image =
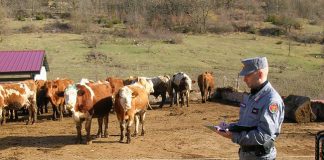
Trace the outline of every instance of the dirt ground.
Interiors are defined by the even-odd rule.
[[[160,159],[189,159],[238,159],[237,153],[239,146],[213,132],[205,127],[204,124],[211,122],[216,124],[221,121],[233,122],[238,120],[238,115],[239,107],[213,102],[202,104],[196,101],[191,103],[189,108],[172,107],[171,109],[167,104],[163,109],[157,108],[153,105],[154,110],[149,110],[146,117],[146,135],[133,138],[131,144],[118,143],[120,132],[118,122],[115,114],[110,114],[109,131],[110,136],[107,138],[94,139],[92,145],[80,144],[74,144],[76,135],[76,131],[74,123],[71,117],[64,117],[64,121],[54,121],[50,120],[50,114],[39,116],[38,124],[25,126],[24,122],[9,122],[5,125],[0,127],[0,159],[6,159],[10,160],[21,159],[61,159],[65,160],[76,159]],[[324,122],[318,123],[299,124],[284,122],[282,132],[276,142],[276,146],[278,151],[277,159],[307,159],[314,159],[314,137],[317,131],[324,129]],[[92,135],[94,136],[97,131],[97,121],[95,118],[92,123]]]

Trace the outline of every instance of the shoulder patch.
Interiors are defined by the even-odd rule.
[[[271,104],[269,107],[269,111],[272,113],[276,113],[278,110],[278,105],[275,103]]]

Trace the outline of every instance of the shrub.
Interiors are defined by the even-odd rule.
[[[88,34],[83,34],[83,40],[88,47],[89,48],[95,48],[105,39],[105,35],[96,33],[86,33]]]
[[[295,29],[302,29],[302,24],[294,18],[286,16],[281,16],[279,17],[274,19],[272,22],[274,25],[281,26],[287,29],[290,29],[292,27]]]
[[[279,41],[274,44],[277,44],[278,45],[283,43],[283,41]]]
[[[71,18],[71,13],[67,12],[63,13],[61,13],[60,16],[61,19],[66,19]]]
[[[314,43],[321,43],[323,41],[324,37],[322,34],[318,33],[308,34],[292,33],[290,37],[292,39],[298,42],[303,43],[309,43],[307,44]]]
[[[96,22],[99,24],[106,24],[108,21],[108,19],[104,17],[99,17]]]
[[[192,30],[189,26],[185,25],[181,26],[177,26],[172,28],[172,32],[173,31],[180,33],[187,33],[192,32]]]
[[[311,25],[316,25],[320,24],[320,20],[316,18],[314,19],[310,19],[308,23]]]
[[[111,20],[111,23],[114,24],[120,24],[121,22],[121,21],[117,19],[115,19]]]
[[[266,36],[277,36],[284,35],[286,34],[286,30],[283,29],[279,27],[272,27],[270,28],[264,28],[259,30],[261,31],[259,31],[261,35]]]
[[[232,24],[228,23],[216,23],[218,24],[208,26],[207,30],[212,33],[220,33],[233,32],[234,30],[234,26],[233,28]]]
[[[265,20],[265,22],[269,22],[274,23],[272,24],[278,23],[279,19],[279,17],[275,15],[268,15],[268,16]]]
[[[20,16],[20,15],[16,17],[18,21],[25,21],[25,17],[24,16]]]
[[[170,39],[165,39],[164,42],[170,44],[179,44],[183,43],[183,39],[182,36],[178,35],[174,35],[169,38]]]
[[[31,24],[23,26],[20,30],[22,33],[32,33],[38,31],[38,29],[35,25]]]
[[[43,20],[45,17],[45,15],[41,13],[37,13],[39,14],[36,14],[35,19],[38,20]]]
[[[113,27],[113,24],[110,20],[109,22],[107,22],[102,26],[105,28],[109,28]]]
[[[245,32],[249,33],[254,34],[258,31],[257,30],[252,24],[248,24],[244,22],[235,22],[237,23],[232,23],[233,27],[234,27],[235,31],[241,32]]]
[[[67,23],[59,22],[61,21],[56,21],[56,22],[49,24],[44,27],[44,30],[47,32],[70,32],[72,29],[71,25]]]

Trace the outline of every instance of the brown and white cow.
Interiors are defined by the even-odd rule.
[[[143,80],[139,79],[139,82],[133,83],[135,84],[125,86],[121,88],[116,96],[115,101],[115,111],[117,115],[117,118],[120,124],[120,129],[121,133],[120,138],[120,142],[123,142],[124,136],[124,131],[126,128],[127,143],[130,143],[131,139],[130,136],[130,129],[135,120],[135,130],[133,136],[136,136],[138,133],[139,122],[140,123],[142,124],[142,128],[141,135],[143,136],[145,132],[144,126],[144,122],[145,116],[147,109],[147,107],[149,104],[148,94],[152,88],[146,88],[150,86],[151,85],[145,85],[145,83],[143,87]]]
[[[192,90],[192,84],[196,82],[192,80],[191,79],[187,74],[186,74],[182,72],[177,72],[179,73],[174,74],[171,79],[169,83],[170,83],[169,85],[171,86],[168,93],[169,93],[171,104],[170,102],[170,107],[172,107],[174,102],[174,96],[175,96],[177,104],[178,107],[179,103],[179,99],[178,96],[180,97],[181,101],[181,108],[184,104],[184,95],[186,98],[186,104],[188,108],[189,106],[189,94]]]
[[[53,120],[57,120],[57,116],[58,114],[60,115],[60,119],[58,120],[62,120],[63,119],[64,101],[64,92],[65,90],[69,85],[74,83],[74,81],[69,79],[56,79],[58,80],[47,81],[45,87],[47,91],[46,90],[46,94],[50,101],[52,105],[53,109],[53,116],[52,114]]]
[[[205,100],[210,100],[211,98],[211,94],[214,88],[215,83],[214,80],[213,73],[211,72],[205,72],[201,74],[198,77],[198,86],[199,86],[202,98],[202,103],[204,103],[207,101]]]
[[[90,135],[91,123],[93,117],[96,116],[98,117],[98,128],[97,137],[108,137],[108,129],[109,113],[112,107],[112,89],[109,83],[107,82],[105,83],[89,83],[85,84],[79,83],[74,85],[70,85],[65,91],[65,99],[66,107],[72,112],[72,116],[76,124],[77,134],[77,138],[76,143],[82,143],[82,138],[81,134],[82,124],[85,120],[85,129],[87,133],[86,139],[88,144],[92,143]],[[103,122],[105,126],[104,133],[102,128]]]
[[[48,107],[49,99],[46,95],[46,81],[44,80],[36,80],[35,83],[37,87],[36,100],[37,98],[37,114],[39,115],[44,113],[44,109],[46,114],[47,112],[48,114]]]
[[[15,111],[25,107],[27,108],[29,112],[29,116],[27,121],[26,124],[30,124],[29,123],[33,124],[37,121],[37,117],[36,96],[36,86],[33,80],[27,80],[22,82],[14,83],[4,83],[0,84],[0,118],[2,122],[5,122],[5,114],[3,114],[3,110],[15,110]]]

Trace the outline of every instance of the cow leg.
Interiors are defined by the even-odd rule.
[[[130,127],[127,123],[126,129],[126,133],[127,139],[126,143],[128,143],[128,145],[131,141],[130,131]],[[126,120],[129,121],[131,120]],[[128,123],[129,123],[129,122],[128,121]]]
[[[204,91],[203,90],[201,91],[202,103],[205,103],[206,102],[204,94]]]
[[[186,102],[188,108],[189,106],[189,91],[187,91],[186,94]]]
[[[47,98],[45,98],[44,103],[45,113],[48,113],[48,107],[49,99]]]
[[[10,117],[9,115],[11,121],[12,120],[14,119],[14,110],[10,109],[9,108],[9,113]]]
[[[136,137],[138,133],[139,123],[139,118],[140,116],[138,112],[137,115],[136,113],[134,118],[135,126],[135,130],[132,136],[135,137]]]
[[[141,137],[142,136],[144,136],[145,132],[144,123],[146,112],[147,111],[143,111],[143,112],[140,117],[140,121],[142,125]]]
[[[32,120],[31,123],[32,124],[36,123],[37,119],[37,107],[36,103],[33,103],[32,107],[31,105],[31,110],[29,111],[29,115],[30,115]]]
[[[85,125],[85,129],[87,134],[86,136],[87,142],[88,145],[92,144],[91,136],[90,132],[91,128],[91,125],[92,117],[88,117],[90,118],[87,118]]]
[[[102,136],[102,132],[103,118],[104,117],[100,116],[97,118],[98,122],[98,127],[97,138],[101,138]]]
[[[129,144],[131,141],[131,133],[130,135],[131,131],[131,127],[134,120],[134,115],[129,115],[129,119],[127,121],[127,126],[126,130],[127,142],[125,142]]]
[[[76,122],[76,126],[77,134],[76,142],[74,143],[78,144],[81,144],[82,142],[82,137],[81,133],[82,125],[83,120],[78,121],[80,122]]]
[[[59,120],[62,121],[63,119],[63,112],[64,108],[63,104],[60,104],[59,107],[59,113],[60,117]]]
[[[57,113],[58,113],[57,109],[58,107],[54,105],[53,106],[53,111],[52,118],[54,121],[57,120]]]
[[[124,136],[124,131],[126,127],[126,120],[122,120],[121,122],[120,120],[120,131],[121,133],[119,142],[121,142],[122,144],[125,134]]]
[[[174,103],[174,94],[175,93],[171,92],[169,94],[170,103],[170,107],[172,107]]]
[[[162,108],[166,100],[166,92],[165,92],[161,94],[162,98],[162,100],[159,106],[161,108]]]
[[[180,92],[176,92],[175,96],[176,98],[176,105],[179,106],[179,98],[182,98],[180,96]]]
[[[15,121],[18,121],[18,111],[17,110],[13,110],[14,115],[15,119],[14,117]]]
[[[103,137],[106,138],[109,136],[108,132],[109,118],[109,113],[108,111],[107,115],[104,116],[104,120],[103,118],[105,128],[104,129],[104,133]]]
[[[6,122],[6,109],[1,109],[2,112],[0,113],[2,117],[0,120],[0,125],[4,125]]]
[[[182,92],[180,92],[181,106],[182,108],[184,104],[184,93]]]
[[[37,114],[39,115],[43,114],[43,106],[41,102],[38,101],[40,101],[38,98],[37,103]]]
[[[33,111],[32,113],[32,107],[30,107],[32,106],[28,107],[28,113],[29,111],[28,117],[28,121],[27,119],[26,124],[27,126],[30,122],[31,124],[32,118],[33,114],[32,116]]]

